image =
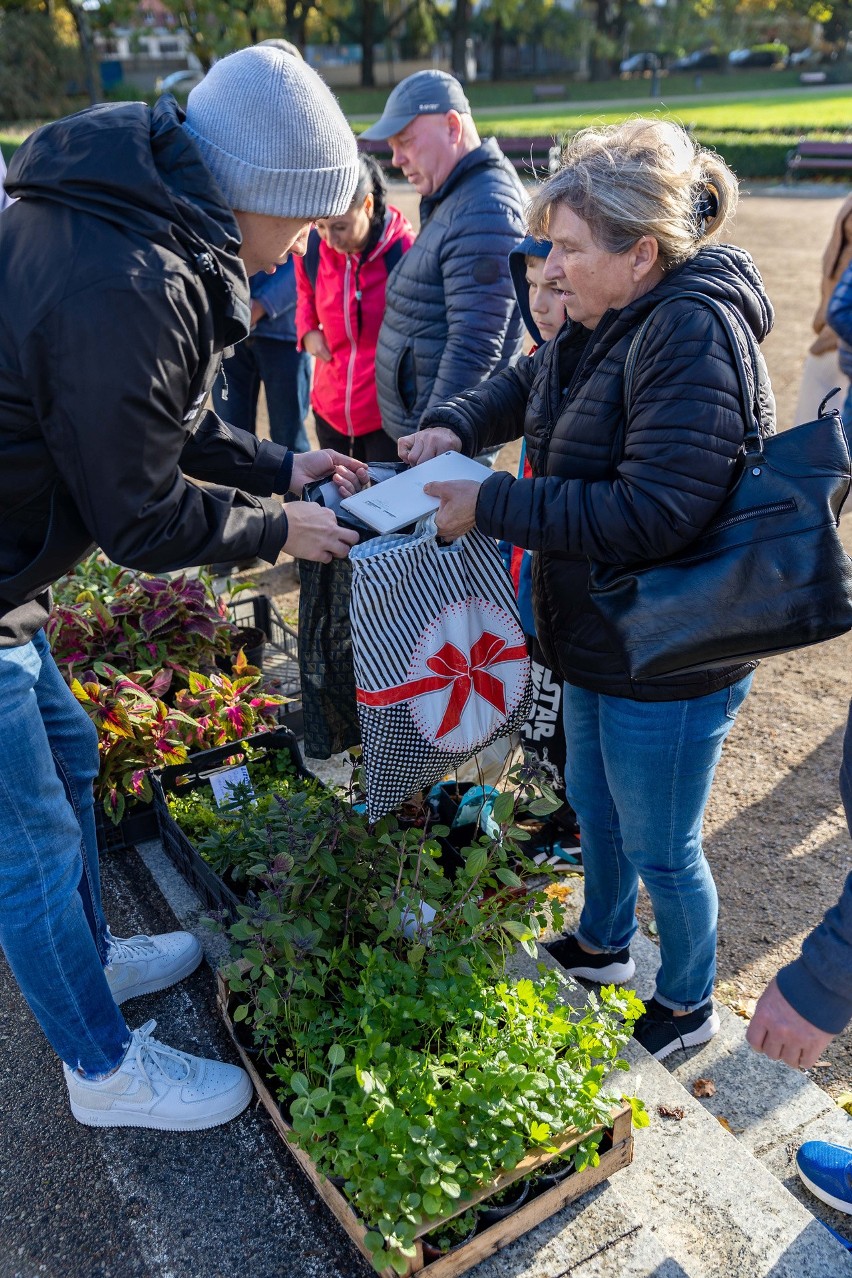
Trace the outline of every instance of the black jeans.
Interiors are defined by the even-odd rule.
[[[320,448],[331,448],[346,454],[357,460],[367,463],[377,462],[400,461],[399,457],[397,443],[381,429],[357,436],[351,437],[337,430],[315,412],[315,421],[318,440]]]

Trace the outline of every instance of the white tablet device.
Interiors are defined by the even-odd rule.
[[[424,486],[432,482],[455,480],[471,480],[482,482],[493,473],[488,467],[455,451],[448,451],[430,460],[363,490],[341,501],[341,506],[381,533],[395,532],[439,508],[439,500],[422,492]]]

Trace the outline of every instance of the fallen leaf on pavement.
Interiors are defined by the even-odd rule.
[[[721,1116],[717,1116],[717,1120],[720,1125],[727,1131],[732,1134],[734,1134],[733,1130],[728,1121],[725,1117]]]
[[[716,1085],[710,1078],[697,1078],[692,1085],[692,1093],[694,1097],[702,1099],[714,1096],[716,1092]]]
[[[672,1118],[678,1121],[683,1120],[686,1111],[681,1107],[677,1106],[657,1105],[657,1114],[663,1118]]]

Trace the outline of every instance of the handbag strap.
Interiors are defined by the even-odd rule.
[[[669,302],[686,298],[692,298],[714,312],[722,325],[733,356],[746,428],[743,443],[743,451],[750,461],[762,458],[763,445],[760,429],[759,376],[754,339],[749,329],[740,326],[746,338],[754,382],[749,381],[741,347],[734,328],[729,308],[705,294],[691,290],[684,290],[660,301],[646,317],[632,340],[624,365],[622,440],[629,414],[635,370],[642,341],[652,319],[658,310]]]

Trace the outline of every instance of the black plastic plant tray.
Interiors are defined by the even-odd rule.
[[[240,905],[251,901],[251,893],[241,895],[224,881],[205,861],[169,812],[166,795],[186,793],[206,783],[212,774],[222,771],[238,762],[244,747],[248,745],[261,754],[285,750],[290,754],[296,774],[314,780],[313,775],[305,768],[295,735],[289,729],[280,728],[270,732],[256,734],[243,740],[191,755],[187,761],[152,772],[151,778],[160,836],[165,852],[208,909],[215,915],[235,920]]]
[[[157,838],[159,833],[157,817],[153,804],[139,802],[129,805],[125,815],[117,825],[107,817],[102,802],[95,801],[95,820],[98,848],[101,853],[122,851],[144,841]]]

